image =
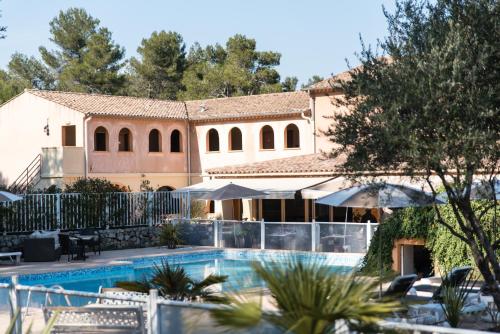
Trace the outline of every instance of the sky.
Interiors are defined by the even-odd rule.
[[[278,69],[282,76],[296,76],[302,84],[313,75],[327,76],[347,70],[346,58],[352,66],[358,63],[355,53],[360,51],[360,34],[365,42],[373,46],[387,34],[387,24],[382,9],[382,5],[391,12],[394,8],[394,0],[317,0],[313,1],[283,0],[186,0],[180,1],[152,0],[0,0],[0,26],[7,26],[7,38],[0,41],[0,68],[6,68],[12,53],[18,52],[39,57],[38,47],[42,45],[51,49],[55,46],[50,42],[49,21],[61,11],[71,7],[83,7],[113,33],[113,39],[126,49],[126,58],[134,56],[142,39],[150,36],[153,31],[176,31],[182,35],[188,48],[196,41],[203,45],[218,43],[224,44],[229,37],[237,33],[256,39],[258,51],[270,50],[282,53],[281,63]]]

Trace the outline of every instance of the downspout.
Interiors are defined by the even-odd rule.
[[[191,132],[190,126],[189,117],[187,106],[185,101],[183,101],[186,112],[187,133],[187,156],[186,158],[187,162],[188,182],[188,186],[192,185],[191,184],[191,136],[190,132]]]
[[[309,90],[310,98],[310,103],[311,115],[313,122],[313,145],[314,153],[317,153],[316,126],[315,104],[315,97],[313,96],[311,96],[311,92]]]
[[[87,122],[90,120],[91,116],[87,114],[86,113],[83,119],[83,138],[84,158],[84,178],[87,178],[88,174],[88,144],[87,139],[88,141],[87,130]]]

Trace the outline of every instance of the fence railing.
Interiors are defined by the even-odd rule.
[[[173,196],[171,192],[125,192],[123,193],[102,193],[88,194],[72,193],[50,194],[30,194],[25,196],[19,201],[0,203],[0,231],[9,233],[28,232],[36,230],[71,229],[77,229],[91,227],[101,228],[112,227],[121,227],[158,224],[168,216],[185,217],[190,217],[190,201],[189,192]]]
[[[120,309],[116,308],[117,304],[141,307],[145,317],[144,330],[151,334],[168,333],[202,333],[211,334],[226,333],[228,329],[217,326],[211,314],[212,310],[224,308],[224,305],[216,304],[176,301],[168,300],[158,296],[158,290],[150,290],[149,295],[113,295],[89,292],[69,291],[61,289],[36,286],[27,286],[18,284],[18,279],[14,276],[11,283],[0,283],[0,316],[5,313],[14,320],[17,309],[21,311],[14,323],[13,334],[23,334],[23,327],[28,328],[27,326],[42,327],[35,322],[44,322],[42,311],[44,307],[85,306],[95,305],[113,310],[114,320],[119,325]],[[454,333],[461,334],[494,334],[491,332],[423,325],[398,322],[381,321],[379,325],[382,332],[387,331],[391,332],[421,334],[425,333],[448,334]],[[268,323],[262,322],[250,330],[240,330],[236,333],[279,333],[283,331]],[[351,332],[340,322],[336,333],[347,334]],[[0,330],[5,330],[10,322],[5,320],[0,326]],[[36,296],[43,302],[31,303]]]
[[[348,253],[365,253],[369,246],[373,233],[379,224],[367,223],[337,222],[316,222],[308,223],[286,222],[247,221],[225,220],[196,220],[176,218],[171,220],[177,224],[180,232],[180,237],[184,244],[206,246],[212,246],[224,248],[244,248],[327,252]]]

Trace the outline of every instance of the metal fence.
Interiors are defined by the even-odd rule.
[[[32,194],[24,196],[20,201],[0,203],[0,231],[9,233],[26,232],[37,230],[50,230],[59,229],[66,230],[93,227],[99,228],[150,225],[159,223],[164,219],[171,216],[182,217],[190,217],[190,200],[189,193],[178,194],[174,195],[170,192],[126,192],[122,193],[88,194],[72,193],[50,194]]]
[[[226,220],[195,220],[174,218],[172,221],[179,226],[180,236],[183,243],[188,245],[211,246],[226,248],[244,248],[327,252],[348,253],[366,253],[373,234],[378,225],[370,223],[323,222],[319,223],[315,222],[309,223],[285,222],[248,221]]]
[[[29,327],[35,331],[45,328],[45,321],[43,315],[43,309],[47,307],[63,307],[70,306],[85,307],[94,306],[111,311],[113,315],[113,323],[120,325],[120,310],[118,305],[126,305],[139,307],[144,316],[143,331],[151,334],[168,333],[200,333],[212,334],[227,333],[227,328],[217,326],[211,315],[212,310],[226,307],[219,304],[198,303],[167,300],[158,296],[157,290],[151,290],[149,295],[112,295],[89,292],[69,291],[58,288],[49,288],[37,286],[27,286],[18,284],[17,277],[13,277],[12,283],[0,283],[0,317],[5,320],[0,323],[0,330],[5,331],[10,323],[9,319],[14,319],[16,311],[21,311],[15,320],[13,334],[20,334]],[[461,329],[396,322],[383,321],[379,323],[380,332],[392,332],[414,334],[432,333],[441,334],[493,334],[491,332]],[[283,330],[265,322],[261,322],[252,329],[231,330],[231,333],[282,333]],[[344,323],[338,323],[336,333],[346,334],[351,333]]]

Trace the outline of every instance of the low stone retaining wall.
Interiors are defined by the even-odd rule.
[[[150,247],[158,246],[159,244],[160,227],[156,226],[137,226],[139,227],[119,228],[99,230],[101,236],[102,248],[104,250],[121,249],[133,248]],[[29,234],[14,234],[10,235],[0,235],[0,251],[5,252],[22,250],[23,242],[25,239],[29,238]]]

